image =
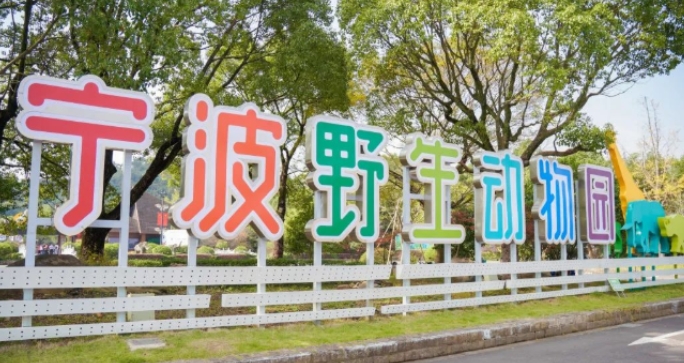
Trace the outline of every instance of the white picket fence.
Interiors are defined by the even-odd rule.
[[[657,258],[607,259],[501,263],[461,263],[396,265],[396,278],[404,280],[446,278],[442,283],[375,288],[372,283],[361,289],[326,289],[306,291],[267,292],[265,288],[255,293],[225,293],[221,299],[221,307],[257,307],[256,313],[221,316],[195,317],[196,312],[209,307],[211,295],[194,293],[195,289],[188,289],[188,294],[144,297],[126,297],[65,299],[13,300],[0,301],[0,317],[9,318],[23,317],[23,327],[0,328],[0,341],[8,341],[190,329],[273,324],[373,316],[377,313],[390,314],[515,302],[609,291],[607,279],[619,279],[627,289],[679,283],[684,281],[676,276],[684,273],[677,265],[684,265],[684,257],[663,257]],[[156,268],[116,267],[6,267],[0,273],[0,290],[19,289],[32,291],[36,289],[97,288],[116,288],[120,292],[127,287],[208,286],[318,283],[353,281],[388,280],[392,271],[392,265],[367,265],[361,266],[232,267],[176,267]],[[186,318],[129,322],[125,321],[91,324],[48,326],[31,326],[31,316],[135,312],[154,310],[174,310],[187,309]],[[266,313],[264,306],[312,304],[312,310],[280,313]],[[476,277],[513,274],[512,279],[499,281],[451,282],[452,277]],[[573,276],[516,278],[515,274],[540,273],[564,270],[578,272]],[[358,307],[335,309],[321,309],[321,303],[356,301]],[[442,295],[437,300],[411,303],[410,297]],[[546,287],[548,291],[523,293],[517,289]],[[472,293],[476,297],[452,298],[455,293]],[[401,304],[387,304],[390,298],[402,298]],[[497,295],[479,297],[478,293],[498,291]]]

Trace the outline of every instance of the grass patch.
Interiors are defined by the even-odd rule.
[[[0,343],[0,354],[3,362],[62,363],[99,362],[107,363],[160,362],[185,359],[204,359],[239,354],[252,353],[289,348],[293,348],[376,339],[470,327],[528,318],[538,318],[573,312],[597,310],[615,310],[637,306],[648,302],[661,301],[684,296],[684,283],[627,292],[627,298],[618,298],[612,293],[601,293],[511,304],[504,304],[473,308],[417,313],[406,316],[377,316],[370,320],[351,320],[325,321],[320,327],[310,323],[303,323],[273,326],[264,329],[246,327],[139,334],[123,336],[111,336],[22,342]],[[126,339],[153,336],[163,339],[167,344],[166,348],[144,351],[130,352],[126,344]]]

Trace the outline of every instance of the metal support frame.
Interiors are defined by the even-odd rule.
[[[267,255],[267,243],[266,239],[259,237],[257,243],[257,267],[266,269]],[[257,286],[257,294],[266,294],[266,283],[258,283]],[[266,306],[262,305],[258,305],[256,308],[257,315],[262,315],[266,314]]]
[[[128,265],[128,246],[129,240],[130,198],[131,180],[132,158],[132,151],[124,151],[124,161],[122,182],[122,186],[120,216],[119,250],[118,253],[118,268],[126,268]],[[121,298],[126,297],[126,287],[117,287],[117,297]],[[117,312],[117,322],[121,323],[126,321],[126,316],[125,312]]]
[[[443,197],[444,195],[443,207],[445,212],[442,214],[443,218],[442,225],[446,225],[451,223],[451,190],[448,185],[444,186]],[[443,249],[443,263],[447,264],[451,263],[451,256],[452,244],[444,244]],[[452,281],[451,277],[444,277],[444,285],[450,285]],[[451,294],[444,294],[444,300],[451,300]]]
[[[535,261],[539,262],[542,260],[541,245],[541,241],[539,237],[539,220],[535,218],[534,222],[534,245]],[[533,200],[536,201],[537,199],[537,189],[535,186],[533,189]],[[542,292],[542,286],[537,286],[534,290],[538,293]],[[534,277],[538,279],[541,278],[541,272],[536,272]]]
[[[510,242],[510,263],[513,264],[517,263],[517,246],[514,242]],[[517,279],[517,274],[513,273],[510,274],[510,279],[513,280],[513,281]],[[517,288],[511,288],[511,295],[517,295]]]
[[[324,210],[325,196],[323,191],[314,191],[314,217],[315,219],[324,217]],[[322,242],[318,242],[314,242],[313,255],[313,266],[322,266]],[[322,282],[313,282],[313,291],[322,291]],[[322,311],[321,303],[313,303],[313,309],[314,313]],[[320,320],[315,320],[313,324],[318,325],[322,324]]]
[[[29,200],[28,211],[27,233],[26,244],[25,267],[30,268],[35,267],[35,258],[37,234],[37,226],[40,177],[42,146],[42,141],[32,141],[32,152],[30,178]],[[23,300],[33,300],[33,289],[23,289]],[[24,316],[22,319],[22,327],[30,327],[32,323],[32,316]]]
[[[410,184],[410,174],[408,166],[402,167],[403,175],[402,182],[403,180],[403,194],[402,201],[403,199],[402,218],[402,226],[405,226],[411,223],[411,207]],[[410,265],[410,243],[407,243],[402,236],[402,257],[401,261],[402,265]],[[402,296],[402,305],[410,305],[410,296]],[[410,287],[411,283],[410,279],[403,279],[402,284],[404,288]],[[402,314],[406,317],[406,311]]]
[[[577,260],[584,260],[584,245],[582,240],[581,229],[581,219],[580,202],[581,204],[579,193],[579,182],[575,180],[575,196],[576,226],[577,256]],[[577,273],[578,277],[579,276],[583,275],[583,270],[578,268]],[[578,288],[584,288],[586,284],[580,283]]]
[[[476,263],[480,263],[482,260],[482,245],[481,241],[474,240],[474,259]],[[473,200],[474,202],[474,210],[477,210],[477,203],[480,198],[477,194],[482,192],[474,188],[475,195]],[[478,275],[475,276],[475,282],[478,283],[482,282],[484,276]],[[475,178],[480,172],[479,167],[474,167],[473,173]],[[474,294],[476,298],[482,298],[482,291],[478,291]]]
[[[561,256],[561,261],[566,261],[567,259],[567,244],[561,244],[560,248]],[[568,271],[566,270],[562,270],[561,274],[564,278],[568,276]],[[567,284],[563,284],[562,286],[562,290],[566,290],[568,289],[568,285]]]
[[[40,178],[42,151],[42,141],[32,141],[32,149],[27,230],[25,265],[26,269],[35,267],[35,255],[38,226],[53,226],[53,218],[40,218],[38,214]],[[132,159],[132,151],[126,150],[124,154],[123,174],[121,188],[121,204],[119,220],[98,220],[91,224],[89,228],[106,228],[119,229],[118,268],[128,268],[129,219],[131,181]],[[32,327],[32,316],[23,316],[22,321],[22,327]],[[33,300],[33,289],[24,289],[23,300]],[[126,312],[117,312],[116,317],[117,323],[126,323]],[[126,298],[126,287],[117,287],[117,298]]]
[[[198,239],[192,236],[190,236],[188,243],[187,263],[187,267],[197,267],[197,259]],[[186,319],[195,319],[195,309],[186,309]],[[189,285],[187,288],[187,295],[195,295],[196,291],[196,287],[193,285]]]

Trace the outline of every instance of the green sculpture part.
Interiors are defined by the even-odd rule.
[[[670,251],[674,254],[684,254],[684,216],[680,215],[669,215],[664,217],[658,218],[658,222],[661,234],[664,237],[669,237],[671,242]]]

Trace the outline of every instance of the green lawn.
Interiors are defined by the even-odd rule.
[[[526,318],[535,318],[580,311],[599,310],[614,310],[636,306],[644,303],[684,297],[684,284],[670,286],[656,287],[638,291],[627,291],[627,298],[618,298],[612,293],[602,293],[512,304],[505,304],[482,307],[411,314],[407,316],[377,316],[370,320],[355,320],[326,321],[320,326],[308,323],[273,326],[266,328],[245,327],[129,335],[80,338],[45,341],[15,342],[0,344],[0,354],[2,362],[53,363],[104,362],[130,363],[137,362],[161,362],[173,360],[210,358],[237,354],[375,339],[469,327]],[[126,344],[126,339],[134,337],[138,338],[147,336],[161,337],[167,344],[166,348],[153,350],[130,352]]]

